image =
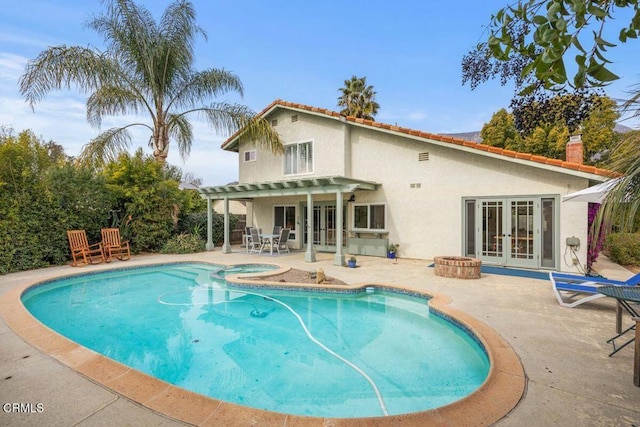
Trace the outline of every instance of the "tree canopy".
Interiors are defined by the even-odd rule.
[[[207,37],[204,30],[196,24],[196,13],[191,1],[177,0],[166,8],[160,20],[156,22],[148,10],[130,0],[105,0],[106,11],[88,21],[87,26],[104,38],[106,50],[102,51],[88,47],[63,45],[48,48],[27,64],[26,71],[19,81],[20,92],[32,107],[44,98],[51,90],[75,87],[87,95],[87,121],[98,129],[106,116],[131,114],[142,117],[143,121],[112,128],[102,132],[83,148],[80,159],[100,161],[114,160],[133,143],[129,128],[141,126],[150,131],[149,144],[157,161],[164,162],[168,154],[170,142],[174,141],[183,159],[189,155],[194,136],[192,124],[187,117],[195,114],[205,119],[215,130],[227,135],[243,128],[243,138],[277,152],[283,152],[282,143],[277,133],[269,124],[244,105],[225,102],[206,102],[229,93],[243,94],[243,85],[237,76],[223,69],[211,68],[201,71],[194,70],[194,47],[197,36]],[[151,122],[144,121],[145,115]]]
[[[490,121],[483,126],[480,135],[484,144],[515,151],[519,151],[522,144],[522,139],[515,125],[515,122],[512,114],[508,113],[506,109],[502,109],[493,114]]]
[[[340,88],[341,95],[338,99],[338,106],[343,108],[340,112],[341,114],[370,120],[374,120],[380,106],[375,100],[376,93],[373,89],[373,85],[367,85],[366,81],[366,77],[358,77],[354,75],[348,80],[344,80],[344,87]]]
[[[488,39],[477,45],[476,51],[490,55],[499,61],[524,60],[521,75],[525,76],[531,74],[535,76],[535,80],[544,82],[547,88],[559,85],[568,85],[576,87],[595,87],[604,85],[619,78],[611,69],[607,51],[616,45],[616,40],[604,34],[617,34],[617,42],[624,43],[640,36],[640,12],[638,0],[522,0],[501,9],[490,19]],[[571,54],[574,59],[575,72],[571,77],[565,62]],[[616,19],[623,12],[630,12],[630,18]]]
[[[499,110],[483,128],[481,134],[484,144],[550,157],[564,159],[566,144],[571,134],[581,133],[586,164],[602,164],[606,159],[610,150],[615,144],[618,138],[614,131],[615,125],[619,115],[614,101],[607,97],[596,95],[585,97],[572,93],[546,98],[534,98],[518,106],[512,114],[503,109]]]
[[[614,66],[608,58],[608,51],[619,44],[637,39],[640,34],[640,0],[520,0],[514,4],[501,9],[491,17],[487,39],[477,45],[475,49],[463,58],[463,84],[469,82],[471,87],[497,76],[503,77],[503,82],[517,76],[518,93],[525,96],[542,88],[555,90],[568,86],[583,88],[604,86],[619,78],[613,70]],[[591,245],[595,247],[602,226],[609,231],[615,228],[627,231],[637,231],[640,205],[640,158],[637,154],[638,134],[630,131],[609,151],[612,161],[606,167],[624,174],[606,198],[593,224]],[[613,131],[602,124],[611,119],[611,114],[606,112],[592,115],[584,125],[585,137],[616,142],[606,135]],[[622,105],[623,111],[630,112],[635,117],[640,117],[640,85],[636,85]],[[595,149],[603,148],[593,141],[586,141]],[[574,63],[567,67],[566,63],[572,56]]]

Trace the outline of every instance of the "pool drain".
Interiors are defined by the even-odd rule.
[[[256,309],[252,311],[251,310],[250,314],[252,317],[257,318],[264,318],[266,317],[268,313],[266,312],[260,312]]]

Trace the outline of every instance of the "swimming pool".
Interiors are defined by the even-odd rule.
[[[429,312],[425,299],[384,292],[319,293],[279,291],[249,288],[227,288],[224,280],[212,278],[223,267],[204,264],[174,264],[146,268],[124,269],[49,282],[23,294],[23,303],[34,316],[53,329],[81,344],[129,366],[195,392],[243,405],[291,414],[338,417],[357,417],[414,412],[444,405],[468,395],[483,383],[489,370],[488,358],[480,345],[462,329]],[[256,271],[267,267],[254,265],[247,267]],[[446,371],[452,371],[453,376],[440,376]]]

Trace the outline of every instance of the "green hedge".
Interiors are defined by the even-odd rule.
[[[615,233],[607,236],[606,239],[605,247],[608,257],[614,262],[621,265],[640,265],[640,233]]]
[[[182,233],[180,219],[185,219],[188,234],[196,228],[201,240],[206,238],[206,202],[195,192],[178,190],[180,175],[175,168],[161,166],[150,156],[144,156],[141,151],[132,155],[126,154],[97,170],[83,167],[76,162],[61,155],[55,144],[43,142],[28,131],[15,135],[0,128],[0,274],[64,264],[70,259],[66,230],[85,229],[90,243],[101,241],[100,230],[104,227],[119,227],[124,240],[130,240],[133,252],[160,252],[165,246],[169,250],[201,250],[202,246],[183,237],[175,237]],[[221,215],[214,215],[214,243],[221,239],[223,232],[223,221]],[[232,228],[238,219],[232,218]]]

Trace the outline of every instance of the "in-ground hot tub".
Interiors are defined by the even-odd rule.
[[[466,279],[479,279],[481,276],[481,260],[476,258],[453,256],[442,256],[440,257],[435,257],[434,260],[435,274],[442,277]]]

